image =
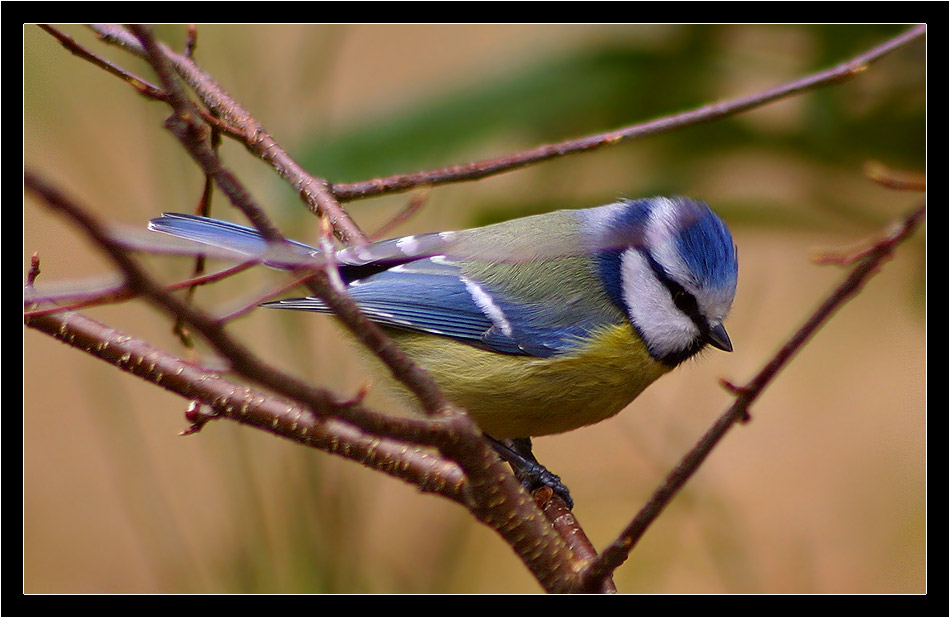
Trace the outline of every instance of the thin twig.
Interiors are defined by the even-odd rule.
[[[648,528],[708,456],[716,445],[735,424],[748,420],[750,406],[804,345],[839,308],[856,295],[863,286],[879,269],[883,262],[890,258],[895,248],[916,230],[927,212],[924,204],[902,220],[882,238],[872,251],[827,298],[754,378],[745,386],[727,385],[737,396],[733,404],[720,417],[690,452],[683,458],[619,537],[604,551],[583,576],[585,590],[594,591],[601,585],[602,581],[624,562],[632,549]]]
[[[908,191],[926,191],[926,176],[920,173],[895,170],[890,168],[879,162],[871,162],[865,165],[865,175],[879,184],[892,189]]]
[[[59,30],[47,24],[39,24],[39,27],[51,35],[65,48],[73,54],[97,66],[118,77],[131,86],[140,94],[148,98],[159,101],[163,101],[167,98],[164,90],[133,73],[117,65],[111,61],[93,52],[77,42],[73,38]],[[199,109],[198,112],[204,121],[219,131],[235,138],[243,137],[238,128],[232,127],[204,109]]]
[[[404,208],[373,232],[369,237],[373,241],[381,239],[388,236],[394,228],[408,220],[418,212],[426,203],[428,196],[428,192],[424,191],[411,197]]]
[[[265,158],[304,195],[306,200],[315,210],[328,213],[340,238],[359,243],[364,238],[354,224],[355,232],[347,228],[348,218],[336,202],[426,185],[472,180],[561,156],[594,149],[735,114],[796,93],[845,80],[862,71],[868,63],[926,33],[926,26],[919,26],[838,67],[759,94],[705,107],[692,111],[617,131],[540,147],[505,157],[448,168],[357,183],[330,186],[325,180],[312,177],[297,166],[256,122],[194,64],[189,54],[179,55],[154,42],[145,29],[135,29],[141,41],[134,40],[125,29],[96,28],[108,39],[151,59],[154,65],[162,63],[161,57],[171,60],[173,68],[186,79],[210,110],[224,114],[237,127],[249,149]],[[531,522],[524,528],[524,518],[536,517],[537,510],[522,509],[520,503],[510,510],[500,510],[476,504],[474,513],[508,539],[548,590],[563,591],[576,589],[577,578],[564,575],[562,569],[549,563],[560,559],[576,566],[576,557],[556,544],[551,558],[528,557],[524,542],[537,542],[529,537],[515,538],[524,530],[541,531],[543,537],[546,529]],[[584,576],[585,589],[593,590],[602,586],[617,564],[621,563],[636,540],[692,472],[688,471],[680,481],[675,471],[656,495],[661,495],[669,487],[669,497],[649,503],[620,539],[620,550],[612,545]],[[489,487],[493,469],[491,459],[483,457],[484,444],[479,440],[460,440],[457,434],[443,448],[455,461],[476,461],[485,463],[486,469],[465,469],[478,487],[472,490],[481,497],[519,500],[515,495]],[[165,290],[149,288],[150,281],[138,281],[134,271],[115,256],[131,288],[175,315],[182,315],[211,338],[213,344],[229,343],[213,328],[205,332],[202,314],[169,303]],[[180,113],[188,99],[173,89],[161,91],[160,98],[170,102]],[[363,421],[378,431],[394,430],[396,436],[407,430],[405,426],[373,425],[380,419],[351,419],[361,427]],[[734,423],[746,418],[753,397],[731,416],[721,431],[723,435]],[[179,113],[178,118],[186,132],[191,132],[191,141],[200,142],[204,136]],[[343,299],[340,306],[333,308],[346,322],[349,308]],[[120,251],[107,237],[97,238],[106,250]],[[436,443],[434,435],[440,433],[430,425],[420,431]],[[693,470],[702,461],[719,438],[715,438],[696,461]],[[28,175],[27,184],[42,193],[34,176]],[[750,387],[742,387],[736,405],[743,399]],[[204,161],[209,166],[220,165],[215,156]],[[358,400],[344,404],[343,408],[358,407]],[[192,106],[194,114],[209,114]],[[235,359],[239,366],[245,359],[239,354]],[[355,325],[359,324],[357,315],[349,317]],[[80,216],[77,221],[85,228],[87,223]],[[279,240],[281,235],[275,230],[274,240]],[[86,231],[96,238],[94,228]],[[168,88],[169,81],[165,78],[162,83]],[[651,504],[657,509],[650,515]],[[295,395],[314,394],[301,391]],[[857,293],[858,285],[849,294]],[[300,400],[312,404],[306,397]]]
[[[82,308],[122,302],[135,297],[134,291],[130,290],[122,283],[105,288],[101,288],[91,293],[87,291],[78,293],[56,294],[45,293],[41,294],[37,293],[24,297],[24,307],[36,307],[41,304],[71,302],[71,304],[40,308],[25,311],[24,315],[28,317],[36,317],[64,311],[74,311]],[[219,281],[255,266],[257,262],[252,261],[242,263],[218,272],[191,278],[183,281],[168,285],[165,289],[169,292],[185,289],[190,289]]]
[[[443,429],[444,420],[437,418],[426,421],[411,419],[397,419],[370,412],[362,408],[339,402],[328,391],[313,386],[262,362],[247,348],[229,335],[220,321],[182,302],[152,280],[145,270],[125,252],[99,220],[57,188],[28,169],[24,174],[24,186],[42,199],[44,203],[65,216],[86,233],[120,269],[128,288],[174,317],[180,316],[193,328],[201,333],[205,339],[219,354],[230,362],[232,370],[250,380],[270,388],[286,397],[306,404],[320,417],[336,416],[371,432],[406,439],[411,435],[418,441],[432,440]]]
[[[190,58],[177,53],[163,45],[158,44],[164,56],[201,99],[208,109],[224,118],[228,125],[235,127],[241,132],[245,146],[255,154],[271,164],[281,177],[288,181],[315,213],[329,218],[336,234],[347,245],[362,244],[366,242],[366,237],[341,206],[330,191],[327,180],[313,176],[295,161],[264,128],[259,122],[228,94]],[[91,26],[103,40],[118,45],[143,57],[147,55],[145,48],[138,39],[120,25],[95,24]]]
[[[130,26],[142,42],[146,55],[158,74],[175,114],[165,123],[207,175],[212,178],[233,204],[243,212],[267,241],[281,245],[284,241],[281,234],[238,179],[225,168],[205,138],[203,126],[196,122],[193,105],[187,98],[168,61],[165,47],[153,39],[149,30],[139,26]],[[325,267],[315,271],[309,270],[297,273],[310,275],[306,283],[313,293],[324,301],[357,339],[383,361],[396,378],[404,384],[419,400],[424,412],[432,416],[439,415],[453,407],[426,371],[414,364],[385,334],[380,327],[365,318],[354,302],[345,294],[333,289]]]
[[[318,417],[297,403],[230,381],[213,372],[169,354],[125,333],[116,330],[75,312],[61,312],[54,315],[30,315],[25,320],[27,326],[49,335],[156,385],[208,406],[212,412],[203,414],[205,418],[227,418],[309,446],[350,459],[413,484],[423,491],[435,493],[464,504],[466,480],[458,466],[429,449],[407,446],[406,442],[372,434],[337,419]]]
[[[39,24],[39,27],[51,35],[65,48],[73,54],[88,61],[125,81],[144,96],[157,100],[164,100],[165,94],[161,88],[108,60],[76,42],[72,37],[54,27],[47,24]]]
[[[919,25],[870,50],[832,68],[758,93],[708,105],[695,109],[613,131],[541,146],[505,156],[416,173],[402,174],[353,183],[334,183],[331,189],[336,198],[344,202],[388,193],[408,190],[416,187],[475,180],[563,156],[585,152],[727,117],[806,91],[848,80],[864,71],[870,63],[926,34],[926,25]]]
[[[465,503],[473,515],[503,537],[545,589],[554,592],[565,592],[576,588],[578,578],[577,557],[553,528],[505,464],[499,459],[470,418],[450,405],[427,419],[396,418],[365,409],[355,400],[340,403],[326,390],[305,383],[262,362],[249,350],[228,335],[220,322],[178,300],[152,281],[145,271],[115,242],[100,221],[49,183],[28,170],[24,174],[24,185],[41,198],[45,204],[66,216],[99,245],[120,269],[129,287],[173,317],[180,317],[203,336],[214,349],[230,362],[232,370],[247,379],[263,385],[286,398],[303,404],[319,418],[338,418],[371,434],[436,448],[447,458],[459,464],[469,482],[464,488]]]
[[[711,104],[692,110],[613,131],[541,146],[504,156],[437,169],[373,179],[352,183],[329,183],[325,180],[312,177],[300,169],[283,150],[274,151],[280,156],[264,157],[273,163],[278,172],[299,189],[311,205],[318,209],[319,198],[331,197],[343,202],[412,189],[417,187],[475,180],[559,157],[593,150],[731,116],[810,90],[846,81],[866,70],[869,65],[891,52],[926,34],[926,24],[921,24],[835,67],[750,95]],[[269,134],[257,141],[263,129],[216,84],[188,59],[172,55],[177,70],[183,74],[208,108],[234,112],[226,116],[232,125],[243,128],[245,144],[255,153],[264,156],[274,143]],[[99,24],[92,26],[101,37],[140,54],[144,53],[131,37],[120,27]],[[316,198],[303,191],[314,184],[318,186]],[[337,224],[331,213],[331,221],[339,231]]]
[[[194,213],[203,216],[209,216],[214,192],[215,181],[212,176],[205,173],[202,192]],[[194,341],[190,333],[180,319],[173,325],[173,330],[179,337],[186,348],[194,348]],[[197,43],[197,29],[195,24],[189,24],[185,48],[186,57],[193,58]],[[217,156],[221,143],[221,131],[217,129],[215,124],[211,124],[211,132],[208,140],[211,149]],[[192,277],[197,277],[203,274],[206,264],[206,254],[198,254],[195,259]],[[192,303],[197,290],[197,286],[188,287],[185,300],[188,304]]]

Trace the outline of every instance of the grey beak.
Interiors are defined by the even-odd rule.
[[[733,347],[731,341],[725,329],[721,323],[717,324],[711,324],[707,336],[707,340],[709,344],[721,350],[728,352],[733,352]]]

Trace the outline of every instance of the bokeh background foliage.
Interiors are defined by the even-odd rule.
[[[456,507],[356,465],[227,423],[214,423],[196,436],[179,439],[185,402],[28,330],[24,335],[24,589],[28,592],[535,592],[539,587],[497,538]],[[598,426],[535,441],[539,457],[572,486],[579,518],[597,547],[608,542],[728,401],[715,378],[747,379],[844,275],[809,263],[812,253],[867,238],[923,197],[884,189],[862,177],[866,161],[923,173],[926,153],[925,46],[919,41],[881,60],[854,80],[721,121],[428,192],[424,209],[392,234],[459,228],[556,208],[598,205],[622,195],[685,194],[704,199],[726,218],[736,237],[741,262],[739,295],[729,327],[737,352],[707,355],[658,382],[623,414]],[[318,25],[312,26],[200,26],[197,60],[312,172],[340,183],[455,164],[623,126],[766,88],[840,62],[903,30],[905,26],[609,26]],[[925,242],[921,232],[803,353],[753,410],[754,421],[729,437],[616,575],[622,592],[923,592],[925,584]],[[24,163],[66,187],[103,216],[134,229],[162,210],[190,210],[197,199],[202,178],[161,125],[168,108],[140,98],[118,80],[68,54],[35,26],[24,27]],[[268,359],[346,394],[371,380],[328,319],[255,310],[233,327]],[[41,283],[103,276],[110,268],[74,231],[27,199],[24,206],[24,272],[34,250],[42,259]],[[224,157],[292,237],[312,240],[318,226],[272,171],[226,140]],[[134,303],[91,310],[90,315],[169,350],[180,349],[159,313]],[[263,270],[199,293],[199,303],[223,312],[273,284],[274,274]],[[374,230],[402,208],[410,196],[396,195],[351,203],[348,208],[364,229]],[[144,63],[99,43],[83,26],[65,26],[78,41],[151,79]],[[147,262],[170,281],[188,272],[185,260],[148,257]],[[185,28],[161,25],[158,36],[180,49]],[[395,404],[375,389],[369,402],[384,409]],[[231,217],[220,198],[214,212]]]

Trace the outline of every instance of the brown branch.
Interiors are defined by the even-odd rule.
[[[158,75],[166,94],[165,99],[175,113],[166,120],[166,126],[177,138],[201,167],[206,176],[212,179],[231,201],[233,205],[241,211],[268,242],[279,244],[284,240],[280,232],[233,174],[222,165],[210,142],[210,130],[203,124],[194,120],[198,113],[197,108],[188,98],[159,45],[153,38],[149,29],[134,25],[130,27],[143,43],[146,50],[146,57]]]
[[[135,297],[135,292],[129,289],[123,284],[118,284],[107,288],[89,292],[54,294],[47,293],[39,294],[34,292],[24,296],[24,307],[37,307],[43,304],[70,302],[72,304],[29,309],[23,314],[28,317],[37,317],[63,311],[73,311],[83,308],[126,301]],[[182,289],[190,289],[216,282],[243,271],[257,264],[256,262],[245,262],[218,272],[199,276],[166,286],[166,291],[170,292]]]
[[[148,59],[156,70],[168,95],[168,102],[176,112],[165,124],[201,167],[205,174],[212,178],[234,205],[241,210],[268,241],[278,244],[284,243],[283,237],[239,181],[224,166],[205,138],[203,125],[197,122],[193,109],[169,63],[164,46],[155,42],[147,28],[131,26],[142,42]],[[366,319],[356,305],[343,293],[336,290],[329,283],[326,268],[315,272],[307,270],[307,284],[311,291],[327,303],[337,316],[357,339],[384,362],[395,377],[405,385],[419,400],[425,413],[439,416],[452,407],[427,372],[415,365],[383,332],[378,326]]]
[[[189,85],[208,108],[241,133],[245,145],[252,153],[270,163],[282,178],[288,181],[314,212],[329,219],[337,236],[347,245],[366,243],[366,237],[341,206],[329,188],[329,184],[325,179],[314,177],[305,170],[268,134],[260,123],[231,97],[189,57],[176,53],[165,45],[157,44],[163,55],[175,70]],[[140,41],[127,30],[117,25],[96,24],[92,27],[103,40],[120,46],[143,57],[148,53]]]
[[[573,554],[560,537],[538,517],[539,513],[509,470],[482,438],[481,432],[468,416],[460,413],[445,397],[426,371],[413,363],[376,325],[369,321],[346,295],[333,289],[324,270],[311,274],[308,284],[358,340],[385,363],[395,377],[417,396],[425,413],[445,421],[452,427],[440,433],[437,440],[430,436],[399,434],[406,438],[438,446],[444,454],[458,462],[468,474],[475,497],[470,505],[476,517],[502,534],[543,584],[554,590],[567,586],[574,571],[564,570],[564,565],[574,562]],[[167,65],[166,48],[155,41],[144,27],[132,26],[168,95],[168,102],[177,112],[166,124],[205,171],[268,239],[280,243],[283,239],[235,178],[222,166],[204,138],[203,127],[196,124],[191,104],[184,95]],[[533,542],[542,542],[551,551],[541,556]],[[424,426],[401,427],[401,431],[422,432]],[[524,535],[525,527],[534,531],[534,535]],[[253,379],[255,374],[243,374]]]
[[[447,401],[428,373],[414,364],[380,329],[365,318],[346,294],[338,293],[327,283],[325,273],[321,270],[308,283],[359,340],[381,359],[400,380],[417,396],[425,412],[434,420],[443,421],[436,430],[424,424],[390,422],[403,432],[398,436],[437,446],[441,452],[461,465],[469,479],[472,496],[469,506],[475,516],[502,535],[546,588],[553,591],[570,589],[576,581],[576,571],[567,566],[577,561],[570,549],[551,527],[515,478],[490,447],[473,421]],[[283,241],[233,176],[225,170],[207,145],[201,130],[194,122],[195,114],[170,69],[166,48],[155,41],[148,29],[140,26],[130,26],[146,53],[146,57],[158,74],[175,114],[166,123],[205,171],[268,239],[279,243]],[[361,421],[379,423],[378,415],[368,415]],[[299,395],[304,394],[300,384],[290,384]],[[181,315],[182,319],[195,324],[192,317]],[[247,377],[258,377],[238,370]],[[539,543],[546,551],[538,551]]]
[[[584,551],[591,544],[584,538],[573,553],[542,519],[517,486],[511,487],[511,476],[485,445],[467,417],[457,415],[437,390],[419,396],[435,423],[401,424],[361,408],[358,401],[336,402],[327,392],[288,382],[278,372],[261,376],[247,373],[255,364],[224,332],[219,322],[189,308],[155,285],[106,235],[96,233],[101,226],[84,215],[64,209],[117,261],[130,289],[196,327],[226,357],[232,359],[237,372],[312,408],[317,422],[338,422],[357,431],[437,445],[448,458],[459,463],[472,483],[460,494],[476,516],[506,538],[548,591],[607,590],[609,574],[625,560],[630,549],[732,424],[748,418],[748,406],[768,382],[808,338],[788,342],[792,349],[765,382],[737,389],[737,401],[671,475],[619,539],[599,559]],[[172,70],[184,77],[209,109],[229,120],[224,125],[238,130],[249,150],[269,161],[300,192],[313,210],[327,214],[338,236],[348,242],[362,242],[365,238],[336,202],[426,185],[472,180],[547,160],[733,115],[803,91],[843,81],[863,71],[870,62],[926,33],[926,26],[917,27],[837,67],[770,90],[616,131],[531,149],[505,157],[419,173],[333,186],[304,172],[255,121],[192,62],[190,51],[180,56],[154,40],[145,28],[132,28],[138,40],[122,28],[96,26],[102,37],[150,59],[165,87],[156,97],[169,103],[176,111],[168,126],[234,203],[253,203],[238,182],[221,165],[214,153],[210,157],[201,149],[207,146],[206,130],[194,119],[210,115],[194,106],[173,78]],[[364,334],[373,328],[344,296],[336,295],[319,273],[312,274],[320,294],[356,335],[381,358],[390,360],[393,373],[407,384],[425,384],[426,375],[415,368],[387,338]],[[33,174],[26,174],[27,185],[51,203],[59,197]],[[270,241],[282,242],[281,235],[262,218],[264,213],[255,207],[249,211]],[[860,282],[833,302],[829,312],[810,328],[815,329],[860,288]],[[584,533],[576,523],[556,515],[553,519],[567,526],[561,534]],[[592,566],[578,579],[579,560],[592,560]],[[27,315],[26,321],[55,319],[61,316]],[[862,275],[864,281],[873,274],[873,267]]]
[[[495,158],[413,173],[400,174],[353,183],[329,183],[324,179],[314,178],[305,172],[282,150],[277,149],[269,135],[214,82],[187,58],[169,53],[177,69],[192,86],[206,106],[218,110],[236,127],[241,129],[247,147],[273,164],[279,173],[293,184],[316,212],[324,212],[320,204],[322,199],[345,202],[419,187],[475,180],[564,156],[585,152],[731,116],[810,90],[846,81],[866,70],[869,65],[893,51],[926,34],[926,24],[921,24],[851,59],[826,70],[753,94],[703,106],[696,109],[616,130],[542,146]],[[102,38],[143,56],[142,48],[120,27],[99,24],[92,27]],[[331,204],[327,209],[337,232],[344,232],[333,217],[334,209]],[[317,196],[312,196],[302,190],[318,184]],[[266,156],[273,149],[275,156]]]
[[[176,299],[154,282],[111,236],[98,220],[54,187],[30,171],[24,173],[24,184],[53,209],[65,215],[102,248],[123,273],[127,286],[174,317],[179,317],[202,335],[221,355],[229,360],[232,370],[247,379],[263,385],[284,397],[302,403],[320,419],[338,418],[372,434],[437,448],[447,458],[459,464],[469,482],[462,489],[466,505],[474,515],[504,538],[547,591],[560,592],[572,590],[577,584],[576,556],[541,513],[507,466],[496,455],[469,417],[450,405],[441,409],[439,414],[423,419],[394,418],[363,408],[358,400],[339,402],[327,391],[309,385],[262,362],[242,345],[228,335],[221,323]],[[36,319],[51,319],[56,316],[44,316]]]
[[[59,30],[47,24],[39,24],[39,27],[54,37],[60,44],[74,55],[87,61],[118,77],[131,86],[140,94],[148,98],[159,101],[166,101],[166,94],[162,89],[133,73],[117,65],[111,61],[93,52],[84,46],[76,42],[73,38]],[[239,130],[225,123],[215,116],[205,110],[198,110],[204,121],[219,131],[234,137],[241,137]]]
[[[418,442],[429,443],[434,440],[434,435],[448,430],[440,426],[447,423],[441,418],[434,418],[427,421],[408,419],[394,419],[370,412],[349,402],[339,402],[327,391],[310,385],[263,363],[248,349],[229,335],[220,321],[180,301],[151,279],[138,263],[128,256],[123,248],[113,241],[112,237],[100,221],[58,189],[28,169],[24,174],[24,186],[42,198],[43,202],[57,212],[64,215],[86,233],[120,269],[127,287],[173,317],[180,317],[203,336],[220,355],[229,360],[233,371],[290,399],[304,403],[317,415],[323,417],[336,416],[371,432],[407,439],[412,435]]]
[[[872,161],[865,164],[865,175],[879,184],[886,187],[898,190],[917,191],[926,191],[926,178],[924,174],[894,170],[881,163]]]
[[[118,77],[130,85],[142,95],[155,100],[164,100],[165,94],[163,90],[144,79],[108,60],[76,42],[73,38],[54,27],[47,24],[38,24],[39,27],[54,37],[62,46],[73,54]]]
[[[408,220],[418,212],[426,203],[428,196],[428,192],[421,192],[420,194],[412,196],[408,201],[405,207],[384,223],[370,235],[370,239],[374,241],[387,238],[394,228]]]
[[[355,426],[334,418],[320,418],[298,404],[223,378],[216,373],[180,359],[135,338],[74,312],[62,311],[56,314],[26,315],[24,324],[109,363],[120,369],[189,399],[200,402],[211,409],[210,418],[227,418],[355,461],[415,485],[422,491],[435,493],[464,504],[466,481],[459,467],[428,449],[407,446],[405,442],[368,433]]]
[[[806,91],[848,80],[864,71],[870,63],[926,34],[926,25],[919,25],[876,47],[830,69],[754,94],[708,105],[692,110],[613,131],[541,146],[505,156],[415,173],[401,174],[354,183],[333,183],[331,190],[338,200],[347,201],[411,189],[416,187],[475,180],[563,156],[585,152],[727,117]]]
[[[629,553],[651,524],[671,501],[725,435],[735,424],[749,420],[749,407],[804,345],[831,317],[836,311],[857,294],[864,285],[892,255],[895,248],[915,231],[925,216],[927,206],[923,205],[892,227],[868,254],[747,385],[738,387],[728,383],[724,384],[737,395],[735,401],[672,471],[646,504],[614,542],[606,548],[583,576],[585,590],[594,591],[602,585],[603,580],[625,561]]]

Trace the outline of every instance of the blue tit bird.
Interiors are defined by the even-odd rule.
[[[709,346],[732,352],[732,345],[723,324],[735,296],[738,270],[736,251],[729,229],[704,203],[680,196],[619,201],[595,208],[557,211],[466,230],[415,235],[339,250],[334,256],[348,293],[368,318],[382,326],[412,360],[427,370],[451,400],[464,407],[484,432],[497,440],[510,439],[531,462],[529,437],[559,433],[598,422],[618,413],[655,380]],[[167,214],[150,222],[150,229],[255,256],[263,254],[268,247],[257,231],[235,224],[191,215]],[[296,298],[265,303],[266,307],[330,313],[319,298]],[[294,242],[293,251],[318,256],[321,250]]]

